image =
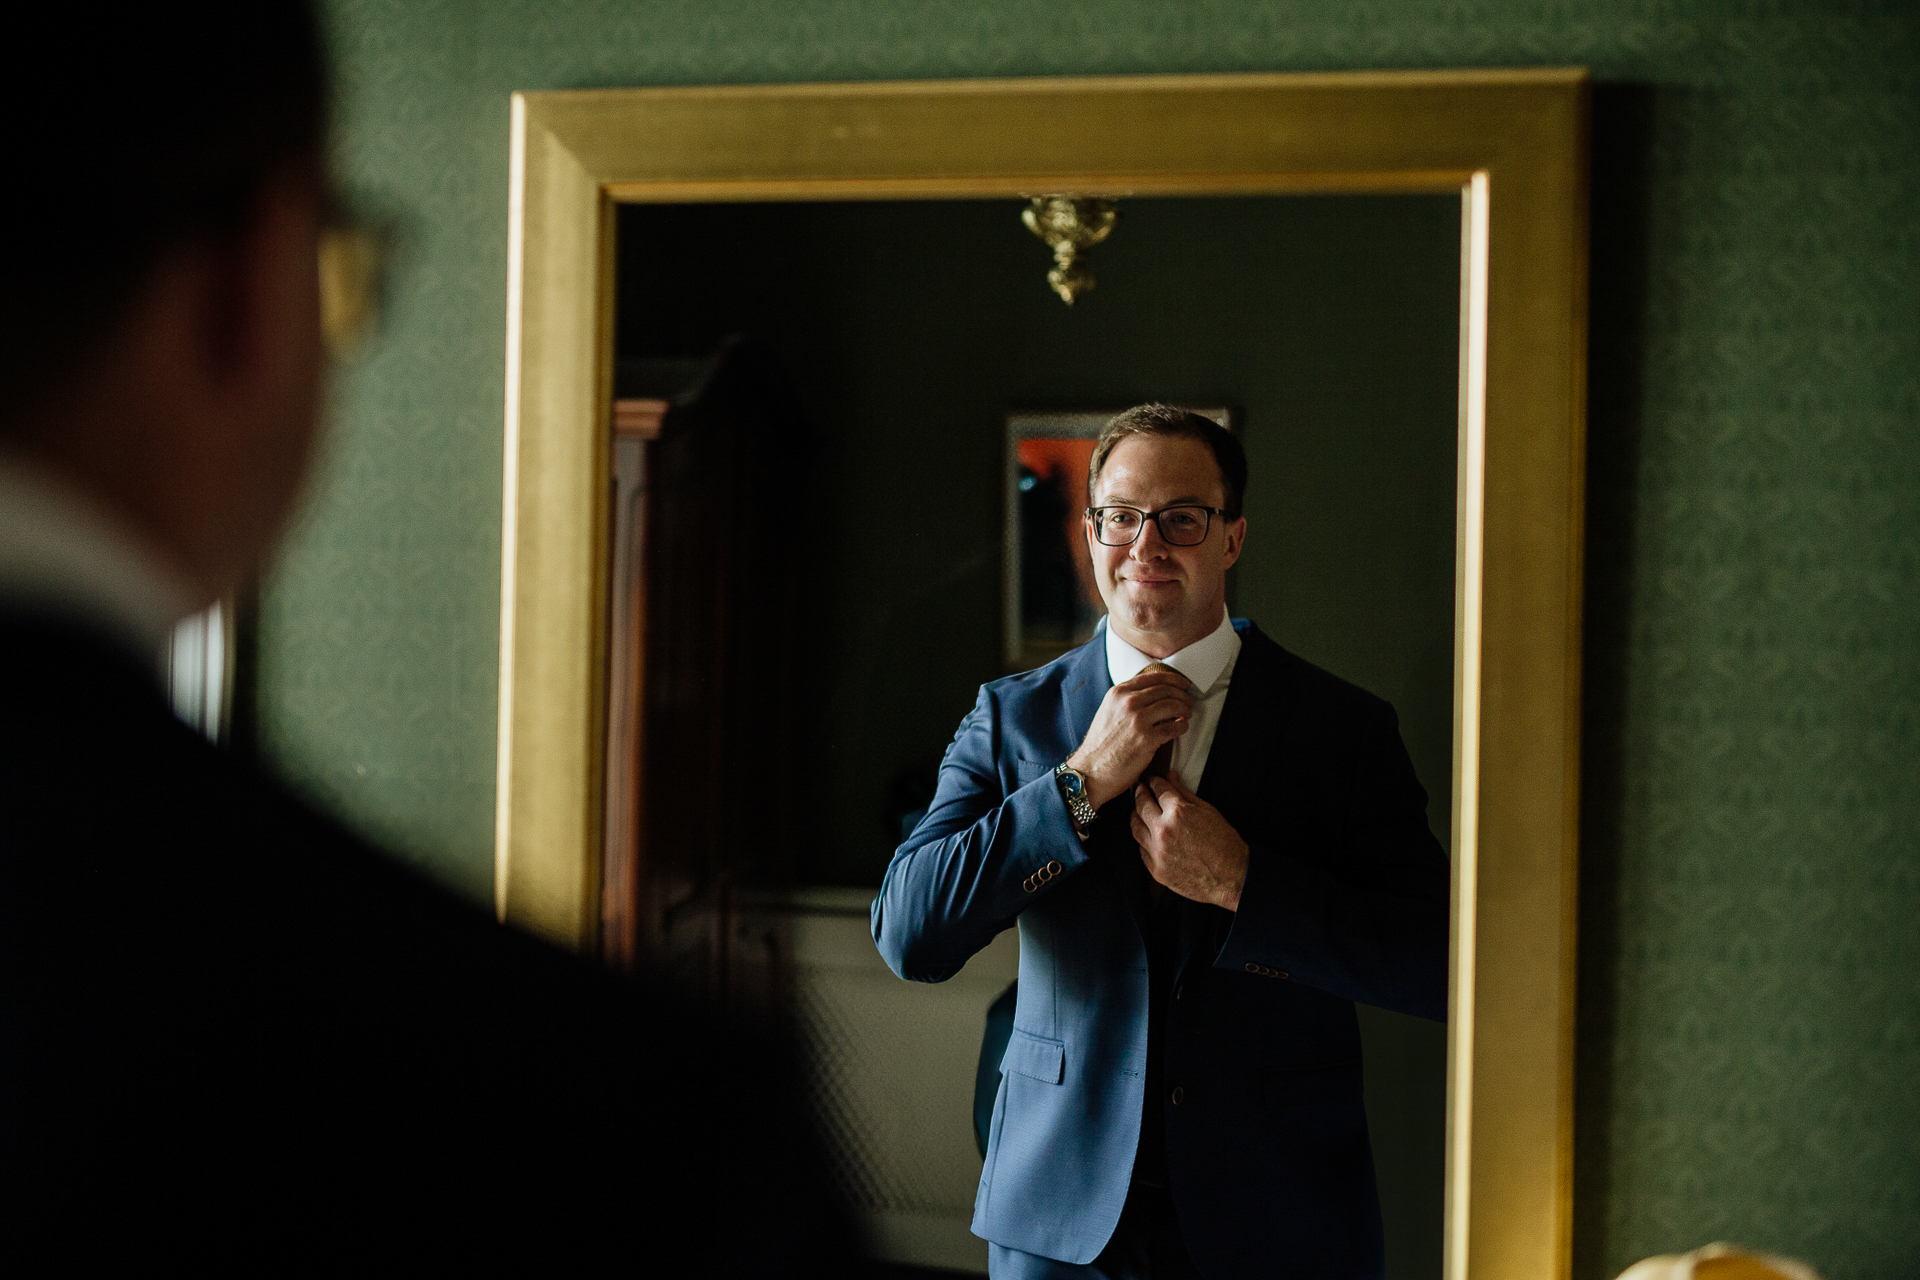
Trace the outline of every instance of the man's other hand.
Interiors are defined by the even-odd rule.
[[[1176,670],[1158,665],[1108,690],[1080,747],[1067,759],[1067,764],[1086,778],[1089,801],[1097,808],[1127,791],[1140,777],[1161,745],[1182,736],[1190,725],[1193,701],[1190,682]]]
[[[1148,778],[1135,787],[1135,810],[1129,824],[1150,874],[1156,882],[1187,899],[1237,910],[1247,871],[1250,848],[1216,807],[1200,799],[1174,779]]]

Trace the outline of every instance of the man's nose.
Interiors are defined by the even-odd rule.
[[[1141,530],[1133,544],[1131,551],[1134,558],[1141,559],[1165,557],[1167,545],[1161,537],[1158,519],[1148,518],[1143,521]]]

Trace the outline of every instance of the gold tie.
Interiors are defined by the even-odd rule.
[[[1142,778],[1170,778],[1175,739],[1160,745],[1143,773]],[[1151,881],[1150,886],[1150,901],[1157,906],[1165,887],[1157,881]],[[1143,668],[1142,674],[1158,671],[1177,671],[1166,663],[1154,662]]]
[[[1173,740],[1160,745],[1143,773],[1143,778],[1155,778],[1166,779],[1171,777],[1171,767],[1174,745]]]
[[[1162,744],[1156,751],[1142,775],[1143,778],[1160,778],[1165,779],[1171,777],[1171,768],[1175,739]],[[1140,673],[1171,672],[1179,675],[1176,669],[1165,663],[1156,661],[1148,664]]]

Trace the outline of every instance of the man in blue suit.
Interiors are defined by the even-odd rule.
[[[889,966],[905,979],[943,981],[1007,927],[1021,929],[1019,997],[973,1220],[997,1278],[1379,1277],[1384,1251],[1364,1109],[1355,1000],[1439,1020],[1445,1018],[1448,870],[1390,705],[1294,656],[1225,609],[1225,574],[1244,548],[1245,455],[1231,432],[1186,411],[1149,404],[1115,417],[1095,447],[1085,531],[1108,616],[1092,641],[1043,668],[986,684],[947,752],[929,812],[896,854],[871,913],[874,938]]]

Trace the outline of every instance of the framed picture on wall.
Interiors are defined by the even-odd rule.
[[[1094,446],[1104,426],[1122,407],[1106,410],[1068,411],[1014,411],[1007,415],[1005,462],[1005,517],[1003,583],[1003,659],[1010,670],[1027,670],[1044,664],[1090,639],[1104,610],[1083,532],[1083,514],[1090,501],[1087,482]],[[1196,408],[1192,410],[1233,430],[1232,414],[1225,408]]]

